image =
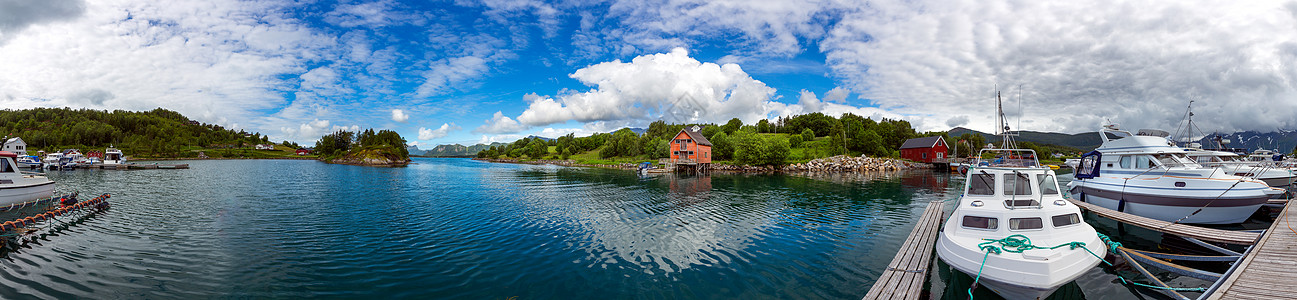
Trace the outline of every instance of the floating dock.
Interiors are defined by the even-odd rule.
[[[139,169],[188,169],[190,165],[186,164],[132,164],[110,165],[105,165],[99,164],[90,166],[87,168],[96,169],[116,170]]]
[[[928,276],[929,268],[932,263],[934,247],[943,218],[943,201],[932,201],[928,206],[894,258],[863,299],[918,299]]]
[[[1261,233],[1246,231],[1223,230],[1169,222],[1120,212],[1089,203],[1078,201],[1074,199],[1068,199],[1074,204],[1081,208],[1106,218],[1148,229],[1203,241],[1216,242],[1239,245],[1252,245],[1261,237]]]
[[[1291,219],[1297,216],[1290,200],[1265,233],[1244,258],[1232,268],[1233,270],[1206,299],[1297,299],[1297,294],[1292,289],[1297,280],[1297,272],[1292,272],[1297,266],[1297,234],[1290,225]]]

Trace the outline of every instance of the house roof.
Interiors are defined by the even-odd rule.
[[[21,141],[23,140],[19,137],[14,137],[7,140],[6,139],[6,143],[13,143],[17,141]]]
[[[935,146],[938,140],[944,141],[943,136],[933,136],[931,137],[926,137],[909,139],[904,142],[900,149],[921,148],[930,148]]]
[[[692,125],[681,130],[685,133],[698,144],[708,146],[713,146],[707,138],[701,133],[702,127],[701,125]]]

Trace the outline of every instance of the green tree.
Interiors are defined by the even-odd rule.
[[[527,144],[527,156],[533,159],[542,159],[548,152],[548,144],[543,140],[538,138],[534,138]]]
[[[713,155],[716,160],[727,160],[732,159],[734,153],[734,146],[731,142],[729,135],[724,132],[718,132],[710,141],[713,145]]]
[[[743,125],[742,121],[737,118],[733,118],[727,122],[722,128],[723,131],[728,134],[733,134],[740,129]]]
[[[804,141],[813,141],[815,137],[815,135],[814,131],[808,128],[809,129],[804,129],[801,133],[801,135]]]
[[[779,166],[785,164],[790,156],[791,151],[790,146],[790,142],[788,139],[781,137],[773,137],[765,140],[766,148],[765,164]]]
[[[796,148],[800,146],[802,142],[803,139],[801,135],[791,135],[788,139],[790,147],[792,148]]]

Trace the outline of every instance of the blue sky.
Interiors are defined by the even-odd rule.
[[[991,131],[994,87],[1016,94],[1021,86],[1023,110],[1010,112],[1027,131],[1088,132],[1109,120],[1131,127],[1174,129],[1190,99],[1208,131],[1293,129],[1297,124],[1289,114],[1263,114],[1259,111],[1297,111],[1297,2],[1215,3],[1127,1],[1044,3],[1010,1],[562,1],[497,0],[483,1],[280,1],[0,0],[0,89],[0,108],[48,107],[143,110],[164,107],[205,122],[260,132],[274,139],[310,143],[323,134],[340,129],[391,128],[425,149],[437,144],[507,141],[529,135],[587,134],[643,125],[658,119],[681,122],[720,122],[737,117],[748,123],[784,115],[817,112],[908,119],[921,130],[945,130],[955,126]]]

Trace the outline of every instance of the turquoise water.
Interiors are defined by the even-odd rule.
[[[192,169],[112,171],[84,170],[50,173],[61,190],[87,194],[111,193],[112,208],[66,229],[53,231],[0,259],[0,297],[76,298],[208,298],[213,297],[495,299],[733,299],[860,299],[896,253],[927,202],[956,198],[963,179],[925,170],[875,174],[654,176],[644,177],[620,170],[484,163],[465,159],[418,159],[407,168],[372,168],[289,160],[188,161]],[[1113,283],[1115,276],[1098,267],[1075,285],[1090,298],[1130,298],[1139,293]],[[934,296],[959,298],[971,279],[939,263],[931,284]],[[980,288],[978,299],[996,297]]]

